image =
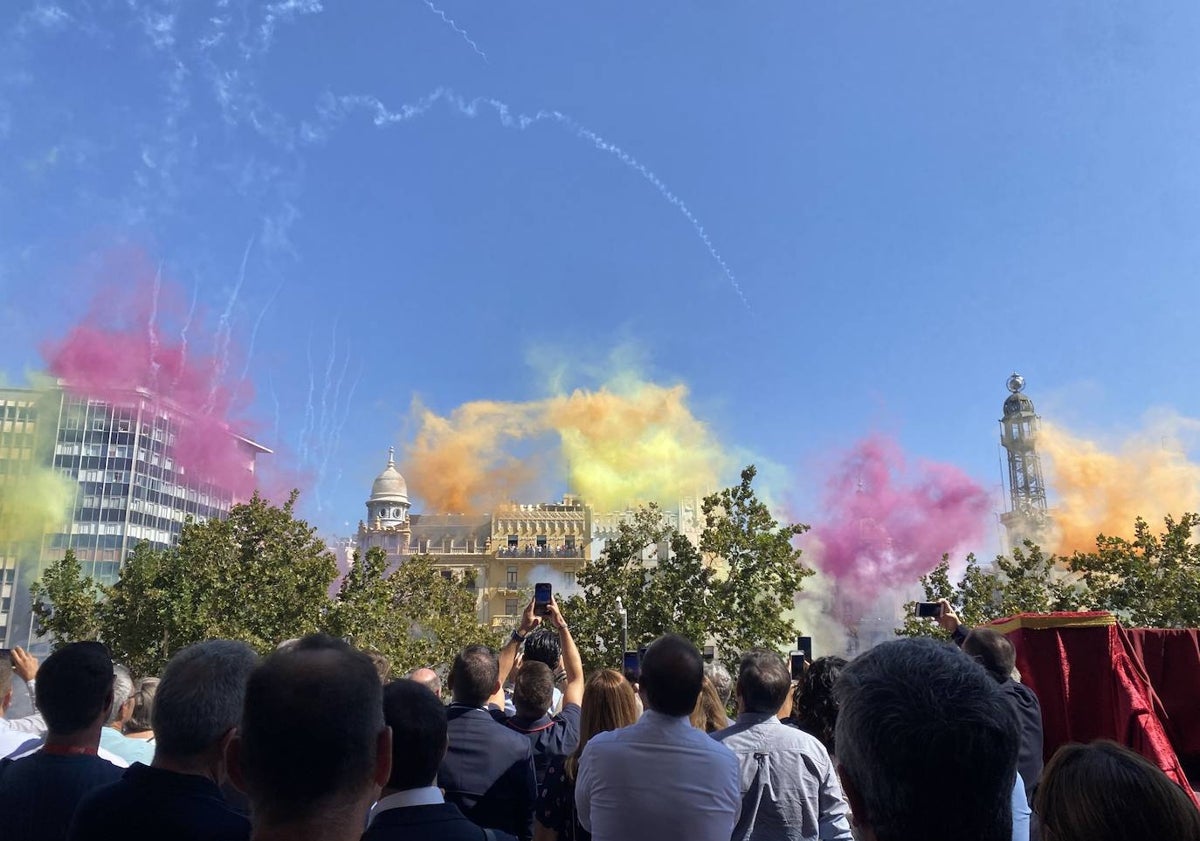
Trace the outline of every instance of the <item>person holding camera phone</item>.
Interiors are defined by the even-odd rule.
[[[556,633],[561,643],[561,657],[566,676],[561,712],[555,715],[548,713],[554,688],[554,672],[545,662],[525,657],[516,671],[513,695],[514,713],[505,717],[504,722],[508,727],[527,736],[533,749],[537,782],[541,785],[552,758],[569,756],[578,744],[582,701],[585,681],[581,657],[566,622],[555,600],[551,597],[545,602],[544,617],[540,620],[543,630]],[[504,683],[511,662],[502,651],[500,680]],[[529,625],[537,625],[538,617],[534,614],[529,616]],[[526,646],[537,631],[530,631],[526,639]],[[536,609],[536,598],[525,611]]]

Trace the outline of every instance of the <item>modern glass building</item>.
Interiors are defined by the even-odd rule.
[[[85,573],[106,584],[116,581],[121,565],[140,541],[161,549],[176,543],[187,518],[199,521],[226,516],[235,502],[241,502],[230,488],[218,486],[178,462],[176,444],[189,418],[146,390],[129,391],[128,400],[98,400],[74,393],[60,385],[34,389],[0,389],[0,507],[26,486],[38,491],[42,486],[29,480],[40,471],[52,469],[70,485],[59,521],[48,525],[39,536],[13,540],[0,529],[0,639],[5,647],[29,644],[33,637],[29,588],[45,565],[61,557],[68,548],[73,549]],[[247,472],[253,475],[256,457],[271,450],[230,431],[229,435]]]

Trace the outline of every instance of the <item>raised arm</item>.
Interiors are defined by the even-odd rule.
[[[569,704],[582,705],[585,681],[580,654],[566,622],[555,600],[551,599],[547,611],[550,621],[558,628],[562,649],[563,666],[566,673],[566,684],[563,695],[563,705]]]
[[[499,656],[499,690],[490,698],[488,703],[504,709],[504,685],[513,668],[518,651],[526,636],[540,623],[541,619],[534,614],[534,602],[532,598],[522,614],[519,626],[512,634],[500,651]]]

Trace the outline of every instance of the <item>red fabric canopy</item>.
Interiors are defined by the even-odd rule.
[[[1198,630],[1124,630],[1108,612],[1022,614],[990,623],[1013,640],[1022,681],[1036,693],[1043,711],[1044,754],[1047,761],[1062,744],[1106,738],[1127,746],[1153,762],[1200,803],[1183,770],[1179,756],[1200,755],[1200,639]]]

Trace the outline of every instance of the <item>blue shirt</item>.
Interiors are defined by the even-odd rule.
[[[106,726],[101,730],[100,747],[108,752],[121,758],[129,765],[139,762],[147,766],[151,764],[156,744],[151,740],[131,739],[111,727]]]
[[[741,805],[740,772],[737,757],[726,747],[690,725],[688,717],[675,717],[648,710],[637,723],[623,729],[595,734],[588,743],[581,756],[575,795],[579,823],[598,841],[662,841],[675,838],[690,841],[730,841]]]
[[[710,736],[735,752],[740,762],[742,799],[741,814],[732,835],[734,841],[852,841],[849,813],[833,763],[821,742],[803,731],[783,724],[774,713],[742,713],[733,725]]]

